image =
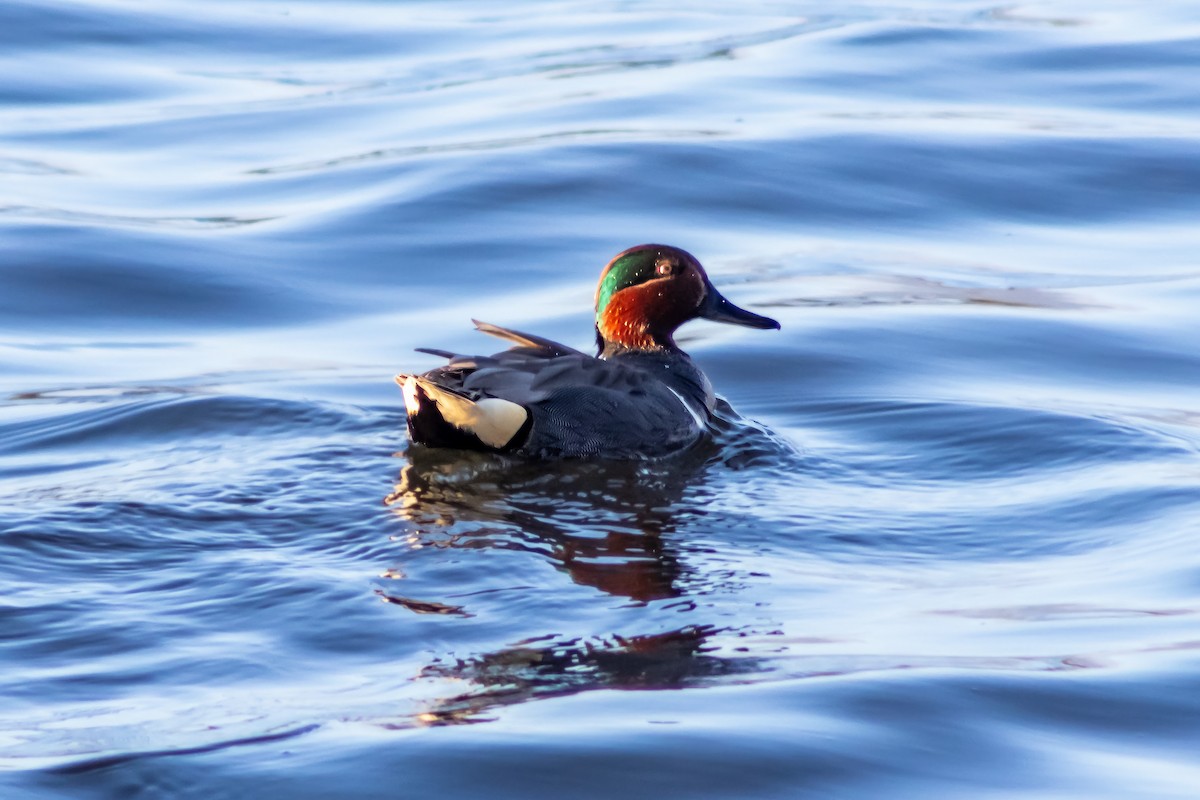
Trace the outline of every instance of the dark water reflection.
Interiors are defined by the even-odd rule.
[[[383,502],[412,527],[411,541],[421,547],[520,549],[552,559],[575,583],[643,603],[682,595],[679,583],[686,570],[671,543],[683,527],[705,524],[706,509],[690,498],[706,493],[706,484],[727,480],[728,472],[767,462],[779,468],[790,459],[803,467],[803,459],[790,445],[759,426],[741,419],[723,400],[710,427],[714,436],[671,458],[647,462],[598,461],[516,462],[500,457],[411,447],[395,488]],[[688,573],[693,589],[704,580]]]
[[[574,583],[641,606],[652,604],[675,615],[696,611],[698,598],[719,589],[730,576],[724,571],[709,575],[705,564],[694,557],[712,552],[686,543],[687,533],[706,526],[706,510],[690,498],[757,461],[801,460],[791,447],[760,427],[742,420],[722,401],[710,438],[671,458],[650,462],[596,462],[524,463],[486,454],[446,452],[411,446],[394,491],[384,501],[405,524],[407,544],[416,549],[522,552],[547,561]],[[564,637],[555,631],[562,622],[549,614],[541,631],[534,620],[523,621],[524,638],[508,647],[447,663],[440,658],[423,670],[421,677],[466,680],[477,688],[438,700],[418,716],[425,724],[481,721],[492,707],[598,689],[678,689],[702,685],[714,679],[758,672],[766,667],[750,657],[724,658],[709,641],[714,634],[729,632],[712,624],[695,622],[664,631]],[[391,569],[384,575],[397,581],[378,591],[385,600],[417,613],[471,615],[471,597],[453,592],[452,602],[404,597],[404,571]]]
[[[751,658],[729,659],[710,652],[716,648],[707,644],[715,628],[690,626],[664,633],[629,636],[612,636],[609,640],[587,641],[571,639],[540,645],[535,641],[448,664],[434,664],[424,670],[421,677],[449,678],[468,681],[479,688],[436,701],[417,718],[424,724],[454,724],[494,721],[488,713],[498,708],[542,698],[552,698],[601,689],[636,690],[665,690],[698,687],[713,679],[755,673],[764,668]]]
[[[546,468],[546,464],[515,464],[480,458],[476,465],[461,456],[414,448],[394,493],[386,499],[395,512],[415,527],[414,544],[423,547],[517,549],[552,559],[575,583],[640,602],[679,596],[680,563],[663,538],[674,531],[683,493],[716,454],[693,451],[666,462],[651,465],[612,463],[569,463]]]

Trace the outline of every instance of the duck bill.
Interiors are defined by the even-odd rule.
[[[780,329],[780,323],[772,318],[766,317],[741,308],[733,304],[721,295],[710,283],[707,288],[707,294],[697,313],[699,317],[717,322],[733,324],[759,329]]]

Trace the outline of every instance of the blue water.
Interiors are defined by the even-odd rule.
[[[1200,796],[1200,225],[1200,10],[1193,2],[879,3],[401,3],[0,0],[0,795],[6,798],[250,797],[563,798],[1155,798]],[[639,241],[666,241],[695,253],[730,300],[781,320],[779,333],[693,323],[680,337],[725,399],[714,440],[682,456],[650,464],[512,464],[479,455],[409,450],[393,373],[436,365],[418,346],[489,352],[500,344],[471,331],[471,316],[588,346],[594,281],[611,255]]]

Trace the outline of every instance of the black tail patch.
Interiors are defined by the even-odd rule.
[[[414,388],[418,403],[418,413],[407,415],[407,424],[410,435],[414,441],[427,446],[474,450],[479,451],[495,451],[495,449],[484,444],[477,436],[446,421],[435,403],[418,383]]]

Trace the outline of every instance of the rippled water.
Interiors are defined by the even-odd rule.
[[[5,797],[1193,797],[1200,794],[1200,555],[1200,225],[1200,14],[1194,4],[928,2],[837,4],[484,3],[0,1],[0,721],[0,789]],[[535,465],[408,448],[393,372],[436,364],[412,347],[494,348],[469,325],[472,316],[588,346],[593,282],[610,255],[638,241],[667,241],[696,253],[731,300],[781,319],[780,333],[693,324],[682,339],[726,399],[711,442],[663,463]]]

